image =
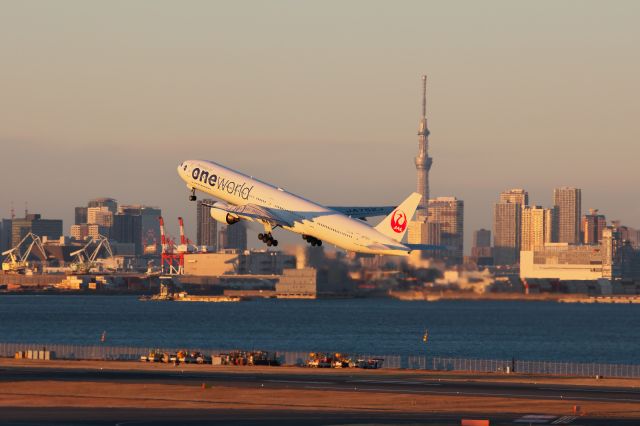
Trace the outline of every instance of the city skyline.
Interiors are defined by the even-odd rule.
[[[174,168],[183,158],[209,158],[278,184],[291,191],[328,204],[394,204],[415,188],[415,137],[420,101],[416,83],[423,73],[429,76],[430,155],[436,160],[430,172],[432,198],[451,195],[465,201],[465,252],[469,252],[473,230],[491,227],[494,196],[508,186],[526,188],[534,205],[552,206],[552,188],[571,185],[583,190],[582,209],[597,208],[610,220],[619,219],[628,226],[639,227],[640,207],[631,175],[638,152],[635,118],[640,112],[637,58],[632,54],[639,31],[635,25],[636,2],[622,2],[604,9],[596,2],[554,4],[546,3],[516,7],[496,1],[497,17],[473,3],[461,11],[450,5],[411,4],[404,7],[341,5],[338,15],[335,8],[303,7],[287,3],[289,19],[258,3],[250,10],[233,5],[203,4],[198,16],[178,6],[154,5],[157,20],[147,20],[148,7],[115,5],[88,6],[80,2],[60,2],[56,6],[7,3],[0,24],[3,73],[0,112],[5,118],[0,134],[0,166],[5,177],[23,176],[22,185],[3,187],[0,216],[8,218],[12,200],[19,217],[27,200],[30,211],[65,220],[65,234],[73,220],[73,207],[98,196],[161,207],[166,217],[193,217],[185,187],[175,179]],[[187,221],[188,234],[195,236],[195,220]],[[333,31],[325,31],[323,18],[333,21]],[[437,16],[456,16],[444,23]]]

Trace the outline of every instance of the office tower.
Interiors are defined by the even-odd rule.
[[[113,214],[117,213],[118,209],[118,205],[115,199],[103,197],[104,198],[99,198],[93,199],[88,202],[88,207],[91,208],[101,207],[105,207]]]
[[[551,209],[545,209],[540,206],[527,206],[522,209],[521,216],[521,239],[520,251],[530,251],[544,246],[544,244],[552,242],[553,213]]]
[[[604,215],[598,214],[598,209],[589,209],[589,214],[583,216],[581,224],[582,242],[587,245],[598,244],[602,239],[602,235],[603,231],[606,226],[606,219]]]
[[[441,227],[439,223],[431,223],[426,220],[426,217],[421,220],[415,220],[409,222],[407,233],[407,241],[411,244],[419,244],[440,245],[441,241],[440,240]],[[431,251],[426,251],[422,254],[427,257],[438,257],[438,253]]]
[[[503,203],[507,203],[520,204],[522,207],[527,206],[529,201],[528,196],[528,192],[523,189],[512,189],[501,192],[500,195],[499,202]]]
[[[493,256],[491,244],[491,231],[486,229],[481,229],[474,232],[473,237],[473,245],[471,251],[471,257],[478,266],[489,265],[493,263]]]
[[[422,196],[416,215],[416,220],[420,220],[428,216],[428,202],[430,198],[429,173],[433,160],[429,157],[428,150],[429,144],[428,137],[430,133],[427,126],[426,107],[426,91],[427,77],[425,74],[422,78],[422,116],[419,122],[418,137],[418,153],[414,160],[417,173],[417,190]]]
[[[135,254],[138,256],[143,254],[142,216],[138,215],[119,212],[113,216],[113,225],[109,238],[119,243],[134,243]]]
[[[23,238],[30,232],[41,237],[46,237],[49,239],[58,239],[63,235],[62,228],[63,223],[62,220],[50,219],[42,219],[40,214],[28,214],[23,218],[15,218],[12,220],[11,241],[10,247],[14,247],[18,245]]]
[[[473,235],[473,247],[491,247],[491,231],[486,229],[480,229],[475,231]]]
[[[225,241],[225,248],[230,249],[236,249],[242,251],[247,250],[247,229],[245,224],[241,221],[231,225],[227,225],[224,239]]]
[[[113,219],[114,213],[110,211],[108,207],[104,206],[98,207],[91,207],[87,208],[87,222],[85,223],[99,225],[104,227],[109,228],[113,225]]]
[[[134,219],[134,228],[131,228],[133,233],[128,240],[123,242],[136,242],[136,253],[140,255],[147,255],[152,256],[159,253],[160,243],[160,231],[159,218],[162,214],[161,209],[154,207],[135,204],[137,205],[121,205],[118,209],[118,214],[129,216],[138,216],[140,219]]]
[[[5,251],[11,248],[12,232],[12,219],[2,219],[2,233],[0,236],[0,253]]]
[[[557,234],[558,242],[577,244],[580,242],[580,229],[581,207],[581,189],[570,187],[563,187],[554,189],[554,205],[557,209]]]
[[[495,265],[512,265],[518,263],[521,233],[521,218],[522,208],[520,204],[508,202],[500,202],[495,204],[494,209],[494,219],[493,223],[494,241],[493,256]]]
[[[197,245],[211,247],[214,252],[217,248],[217,221],[211,217],[210,208],[207,204],[213,204],[214,200],[208,199],[197,201]]]
[[[87,207],[75,207],[75,218],[74,223],[75,225],[86,224],[88,219],[87,216]]]
[[[427,222],[437,224],[440,228],[440,244],[452,248],[443,252],[448,264],[461,264],[463,259],[463,243],[464,221],[464,202],[453,197],[439,197],[434,199],[429,200]]]

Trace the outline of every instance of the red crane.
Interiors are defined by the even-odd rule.
[[[183,273],[184,269],[184,254],[176,252],[176,245],[173,239],[166,236],[163,217],[159,216],[162,249],[161,256],[161,265],[162,273],[167,273],[173,275],[178,275]]]

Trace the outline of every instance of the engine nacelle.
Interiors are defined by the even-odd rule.
[[[240,218],[236,215],[227,211],[218,208],[212,207],[210,210],[210,214],[212,218],[219,222],[231,225],[240,221]]]

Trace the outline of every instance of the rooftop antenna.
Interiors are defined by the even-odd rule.
[[[25,217],[24,215],[25,219],[28,215],[28,201],[25,201]]]
[[[425,75],[422,76],[423,85],[423,89],[422,108],[422,117],[425,118],[426,118],[426,94],[427,76]]]
[[[12,220],[15,219],[15,212],[13,200],[11,202],[10,215]]]

